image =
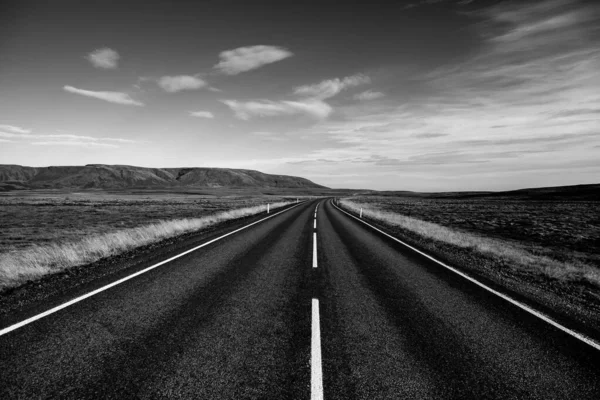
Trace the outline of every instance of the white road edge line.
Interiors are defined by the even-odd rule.
[[[396,241],[431,260],[477,285],[486,290],[500,297],[527,312],[535,316],[575,338],[600,351],[600,344],[593,339],[583,334],[566,327],[541,312],[534,309],[484,284],[462,272],[448,265],[425,253],[385,232],[345,211],[332,203],[337,209],[360,222]]]
[[[323,386],[322,369],[321,348],[320,327],[319,304],[319,300],[314,298],[312,300],[312,313],[311,336],[311,400],[323,400]]]
[[[1,336],[61,310],[104,291],[165,264],[208,245],[213,243],[233,234],[287,211],[304,203],[300,203],[291,207],[254,222],[214,239],[172,257],[123,278],[83,295],[29,318],[0,330],[0,336]]]
[[[317,234],[315,231],[313,234],[313,255],[312,266],[313,268],[317,268]]]
[[[317,227],[317,222],[315,217],[314,222],[314,229],[318,228]]]

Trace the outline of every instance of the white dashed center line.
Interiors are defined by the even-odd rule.
[[[319,300],[313,297],[312,302],[311,347],[311,400],[323,400],[323,388],[322,367],[321,350]],[[317,205],[315,209],[314,218],[313,247],[313,258],[312,267],[317,269],[317,235],[316,231],[317,225]]]
[[[312,264],[313,268],[317,268],[317,234],[315,231],[313,234],[313,262]]]
[[[312,319],[311,352],[311,400],[323,400],[323,388],[322,369],[321,350],[320,327],[319,304],[319,300],[314,298],[312,300]]]

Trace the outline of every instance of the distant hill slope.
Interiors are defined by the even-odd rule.
[[[0,165],[0,190],[72,188],[83,189],[94,188],[107,189],[130,188],[198,187],[249,187],[272,188],[326,188],[306,179],[292,176],[267,174],[252,170],[231,169],[223,168],[149,168],[121,165],[111,165],[94,164],[82,166],[29,167],[16,165]]]
[[[529,188],[509,191],[493,192],[438,192],[432,193],[404,191],[395,191],[373,192],[369,194],[381,196],[414,197],[431,198],[465,199],[470,198],[495,198],[502,199],[557,200],[600,201],[600,184],[583,184],[581,185],[535,188]]]
[[[493,195],[502,197],[504,196],[509,197],[526,198],[536,200],[571,200],[575,199],[580,200],[600,201],[600,184],[583,184],[581,185],[563,186],[555,187],[529,188],[503,192],[494,193]]]

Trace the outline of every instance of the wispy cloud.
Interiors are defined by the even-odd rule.
[[[118,144],[130,144],[137,142],[130,139],[106,137],[94,137],[90,136],[65,133],[37,134],[30,131],[26,133],[6,132],[0,131],[0,141],[6,142],[27,143],[37,145],[63,145],[74,146],[97,147],[119,147]]]
[[[6,138],[4,139],[11,138],[20,138],[30,136],[26,134],[16,133],[12,132],[0,131],[0,138]]]
[[[224,51],[220,53],[220,62],[214,66],[215,69],[227,75],[235,75],[247,71],[255,69],[268,64],[283,60],[294,55],[290,51],[281,47],[262,45],[254,46],[242,47],[231,50]]]
[[[250,133],[251,135],[256,137],[262,140],[268,141],[279,142],[283,142],[288,140],[289,139],[280,134],[272,132],[264,131],[256,131]]]
[[[458,6],[465,6],[473,2],[475,0],[423,0],[423,1],[411,3],[408,4],[403,7],[405,9],[410,9],[421,6],[427,6],[434,5],[442,3],[453,3],[457,5]]]
[[[6,142],[4,143],[11,142],[15,142],[12,140],[0,138],[0,142]]]
[[[276,100],[260,99],[248,101],[226,100],[220,100],[233,110],[237,118],[247,120],[253,117],[269,117],[287,115],[305,114],[317,119],[326,119],[333,111],[333,107],[323,100],[333,97],[345,89],[370,82],[370,77],[360,74],[347,77],[325,80],[319,83],[301,86],[294,88],[293,93],[297,98],[293,100]]]
[[[119,54],[115,50],[108,48],[101,48],[103,49],[98,49],[90,53],[86,56],[86,59],[91,62],[93,66],[97,68],[108,69],[116,69],[120,58]]]
[[[206,111],[188,111],[189,115],[193,117],[205,118],[209,118],[210,119],[214,118],[214,114],[212,112]]]
[[[527,136],[491,139],[483,139],[461,140],[456,142],[457,144],[465,146],[474,147],[486,146],[496,148],[500,146],[518,145],[520,147],[527,144],[537,145],[535,146],[541,145],[553,143],[561,143],[561,146],[574,143],[585,143],[591,140],[596,139],[600,140],[600,134],[596,132],[589,132],[587,133],[580,133],[575,135],[571,134],[558,134],[539,136]]]
[[[92,147],[113,148],[117,148],[120,147],[114,144],[106,143],[95,142],[79,141],[37,141],[31,143],[32,145],[45,146],[65,146],[88,147]]]
[[[275,116],[287,114],[290,114],[290,110],[284,106],[281,102],[277,102],[268,100],[258,100],[245,102],[234,100],[221,100],[221,102],[229,107],[235,114],[237,118],[246,120],[254,116],[262,117],[269,116]]]
[[[106,101],[113,103],[125,105],[144,106],[144,103],[135,100],[130,97],[129,94],[121,92],[103,91],[94,91],[76,88],[75,87],[66,85],[62,88],[67,92],[81,95]]]
[[[117,142],[120,143],[137,143],[137,141],[128,139],[119,138],[101,137],[99,138],[85,137],[88,138],[91,140],[95,140],[94,139],[101,141]]]
[[[355,95],[352,97],[356,100],[363,101],[373,100],[381,98],[385,96],[385,94],[381,92],[369,90],[362,92]]]
[[[19,134],[26,134],[31,132],[31,130],[29,129],[24,128],[16,126],[3,124],[0,124],[0,130],[7,132],[9,132]]]
[[[429,133],[425,132],[423,133],[417,133],[413,135],[414,137],[419,138],[428,139],[433,138],[437,138],[441,137],[448,136],[448,134],[442,133]]]
[[[5,141],[10,139],[7,138],[11,138],[16,134],[5,132],[0,131],[0,138],[3,138]]]
[[[325,102],[315,99],[310,99],[298,101],[275,101],[262,99],[244,102],[233,100],[221,100],[221,102],[227,105],[235,113],[236,117],[243,120],[247,120],[253,117],[269,117],[285,115],[306,114],[316,118],[326,118],[332,112],[332,108]]]
[[[342,79],[338,78],[326,80],[316,84],[300,86],[294,89],[295,94],[312,98],[323,99],[327,99],[333,97],[345,89],[363,84],[370,83],[370,77],[360,74],[350,76]]]
[[[95,143],[102,142],[129,143],[136,143],[136,141],[128,139],[121,138],[101,137],[94,137],[82,135],[66,134],[41,134],[35,135],[26,135],[30,138],[45,139],[57,139],[78,141],[97,142]]]
[[[319,119],[324,119],[332,113],[333,109],[330,105],[318,99],[302,99],[304,100],[292,101],[284,101],[282,102],[285,106],[297,111],[305,113]]]
[[[204,87],[207,85],[205,81],[195,76],[183,75],[176,76],[164,76],[158,79],[157,84],[164,90],[171,93],[177,92],[185,90],[196,90]]]
[[[404,93],[401,99],[389,97],[385,104],[364,102],[337,107],[340,118],[325,120],[309,128],[300,129],[294,135],[329,144],[306,154],[305,158],[316,162],[306,164],[304,174],[322,171],[325,164],[314,160],[335,160],[330,170],[345,173],[354,170],[359,162],[367,183],[369,175],[395,170],[397,174],[419,173],[435,179],[481,173],[502,174],[519,170],[554,170],[558,168],[589,168],[597,159],[597,146],[599,142],[600,110],[600,42],[596,33],[600,15],[600,7],[591,3],[554,1],[535,2],[504,2],[469,14],[478,22],[473,25],[481,40],[478,52],[459,63],[448,64],[433,71],[417,71],[411,77],[412,93]],[[328,85],[314,86],[310,93],[336,93],[335,89],[327,91]]]

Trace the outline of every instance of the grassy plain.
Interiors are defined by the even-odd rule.
[[[0,195],[0,219],[2,226],[0,233],[0,289],[17,286],[24,282],[74,266],[86,264],[136,247],[209,226],[227,220],[264,212],[267,205],[276,206],[295,201],[298,196],[251,194],[240,192],[187,192],[183,193],[117,192],[91,192],[71,193],[56,191],[30,191]]]
[[[600,333],[600,218],[599,201],[538,200],[494,197],[468,198],[434,198],[365,195],[342,199],[341,207],[358,214],[363,207],[363,217],[411,244],[420,248],[442,260],[510,290],[547,308],[574,319]]]
[[[560,261],[590,264],[600,268],[600,202],[592,201],[548,201],[522,200],[505,198],[443,199],[377,196],[361,196],[350,199],[356,203],[361,203],[380,210],[394,213],[443,226],[457,231],[470,233],[475,236],[498,239],[506,243],[523,248],[534,254],[549,257]]]

